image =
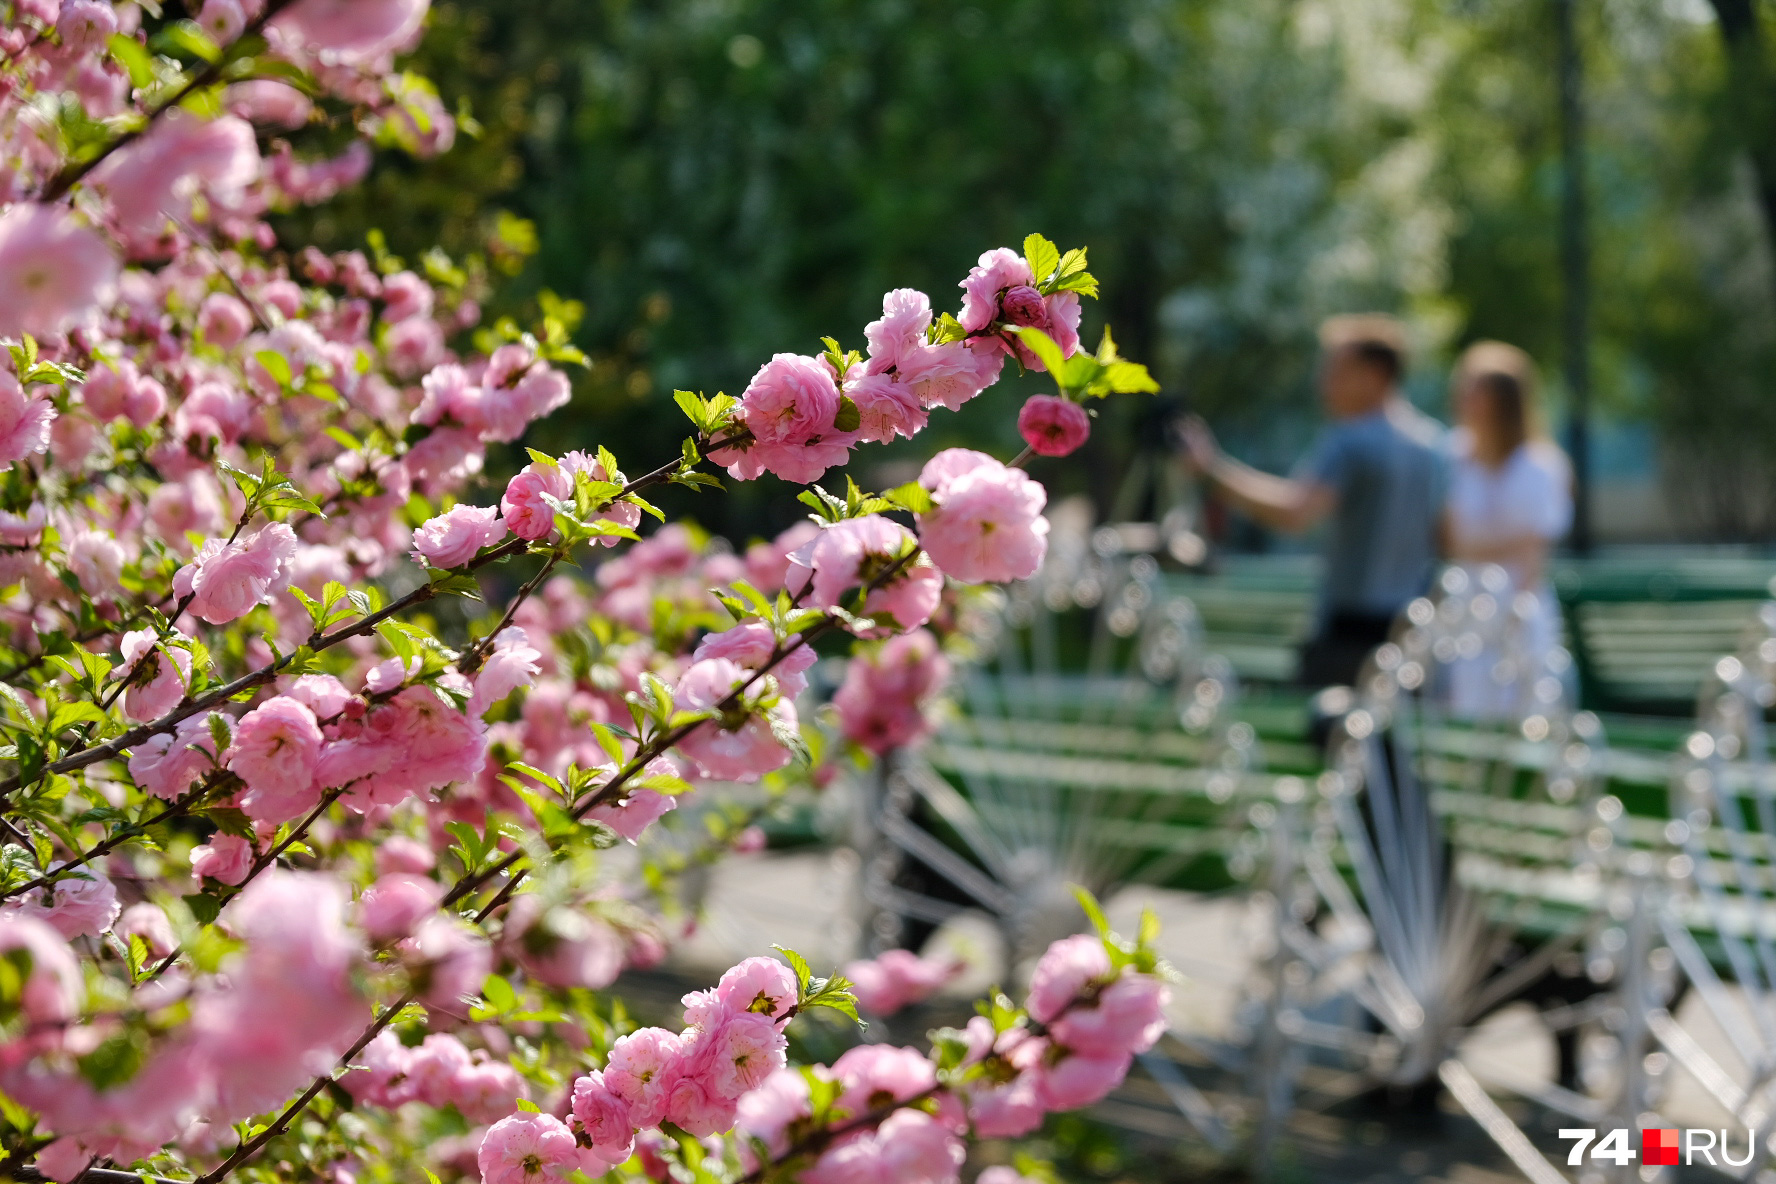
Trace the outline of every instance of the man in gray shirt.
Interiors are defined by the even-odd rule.
[[[1376,315],[1332,317],[1321,327],[1318,383],[1324,410],[1332,423],[1290,479],[1264,473],[1224,455],[1204,423],[1194,418],[1183,429],[1189,460],[1229,502],[1265,525],[1290,533],[1304,532],[1330,518],[1323,547],[1324,571],[1315,631],[1302,654],[1300,680],[1311,687],[1352,684],[1366,655],[1385,640],[1394,615],[1428,587],[1437,555],[1446,477],[1440,426],[1411,407],[1398,391],[1405,364],[1404,328],[1393,318]]]

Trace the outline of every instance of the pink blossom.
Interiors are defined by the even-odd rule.
[[[1112,1050],[1139,1053],[1151,1048],[1168,1026],[1163,1011],[1171,995],[1163,982],[1153,976],[1126,972],[1099,993],[1090,1006],[1075,1006],[1054,1020],[1051,1031],[1058,1043],[1082,1052]]]
[[[173,590],[179,597],[191,596],[190,611],[210,624],[225,624],[238,618],[266,599],[268,589],[279,581],[296,551],[296,540],[290,525],[273,522],[247,538],[232,543],[214,537],[205,543],[192,563],[180,569],[174,576]]]
[[[779,1021],[786,1019],[799,1000],[799,988],[795,973],[783,963],[769,957],[750,957],[735,965],[723,974],[716,988],[716,1000],[731,1011],[761,1014]]]
[[[1046,553],[1048,522],[1040,514],[1046,502],[1045,490],[1020,470],[1012,469],[982,454],[951,448],[931,459],[920,476],[921,484],[931,491],[935,508],[919,517],[921,543],[941,570],[963,582],[1004,582],[1033,576]]]
[[[348,1072],[340,1077],[340,1083],[356,1100],[392,1108],[407,1100],[412,1092],[405,1084],[413,1054],[393,1031],[384,1029],[357,1056]]]
[[[960,1140],[930,1115],[918,1110],[901,1109],[887,1117],[876,1130],[861,1132],[838,1141],[798,1178],[805,1184],[884,1184],[888,1181],[902,1181],[908,1184],[955,1184],[966,1155]]]
[[[1014,1168],[1003,1165],[995,1165],[984,1168],[976,1178],[975,1184],[1042,1184],[1039,1180],[1021,1174]]]
[[[385,874],[402,872],[422,875],[431,871],[436,866],[436,860],[431,850],[422,843],[403,835],[393,835],[382,840],[376,851],[376,865],[379,872]]]
[[[896,289],[885,294],[883,301],[883,316],[865,326],[871,373],[881,373],[895,367],[925,344],[925,334],[932,321],[932,310],[929,299],[924,293],[911,289]]]
[[[707,1083],[719,1097],[732,1101],[763,1084],[766,1078],[785,1064],[787,1040],[769,1016],[745,1011],[729,1013],[720,1024],[698,1035],[696,1052],[706,1066]]]
[[[928,998],[965,968],[961,962],[923,959],[909,950],[890,949],[870,961],[855,961],[845,966],[842,972],[852,983],[860,1009],[878,1016],[889,1016],[906,1007]]]
[[[479,716],[517,690],[531,685],[540,669],[541,653],[530,644],[523,628],[512,626],[501,631],[494,639],[494,645],[474,679],[474,693],[466,708],[467,715]]]
[[[949,663],[940,652],[935,637],[923,628],[891,639],[871,653],[867,651],[854,656],[847,667],[846,678],[833,700],[844,736],[877,754],[913,743],[930,729],[926,708],[949,677]]]
[[[608,475],[597,461],[584,452],[569,452],[558,463],[533,462],[512,479],[501,502],[501,510],[511,530],[520,537],[533,540],[549,537],[554,531],[554,508],[547,499],[572,503],[576,474],[584,473],[592,482],[623,481],[622,474]],[[594,520],[608,520],[633,530],[640,522],[641,508],[629,502],[615,502],[596,515]],[[596,540],[606,546],[614,546],[620,539],[615,536],[603,536]]]
[[[898,372],[902,381],[910,385],[924,407],[930,408],[940,406],[954,411],[997,381],[1003,369],[1005,354],[992,341],[974,339],[919,347],[914,353],[901,359]]]
[[[256,855],[251,844],[245,839],[235,835],[218,832],[207,843],[194,849],[191,856],[192,875],[200,880],[207,878],[229,885],[237,885],[244,881],[254,861]]]
[[[848,1050],[833,1063],[831,1070],[842,1086],[842,1092],[836,1104],[853,1114],[862,1114],[893,1101],[904,1102],[929,1091],[937,1085],[936,1068],[928,1058],[913,1048],[885,1045],[860,1045]]]
[[[1063,1010],[1089,986],[1109,977],[1111,973],[1110,960],[1101,940],[1094,936],[1082,934],[1062,939],[1050,945],[1033,969],[1026,1007],[1032,1017],[1045,1024],[1056,1020]]]
[[[119,273],[119,263],[104,240],[65,208],[21,201],[0,214],[0,336],[46,335],[57,330],[108,299]],[[0,463],[17,460],[0,443]],[[0,412],[0,440],[6,435],[4,414]]]
[[[410,1050],[406,1059],[407,1086],[416,1098],[428,1105],[439,1107],[450,1104],[456,1092],[457,1079],[474,1065],[469,1051],[456,1037],[447,1033],[433,1033],[426,1036],[419,1046]]]
[[[240,805],[253,819],[277,824],[298,817],[319,802],[319,790],[315,778],[323,738],[312,709],[289,696],[276,696],[262,703],[239,721],[226,765],[247,784],[248,790],[241,798]]]
[[[626,1160],[633,1151],[634,1135],[628,1104],[605,1085],[603,1072],[594,1071],[575,1080],[572,1092],[572,1113],[592,1145],[602,1158],[615,1162]]]
[[[433,319],[425,317],[413,317],[391,325],[381,342],[390,368],[399,378],[411,378],[420,375],[438,364],[446,354],[443,330]]]
[[[60,928],[18,909],[0,912],[0,953],[23,950],[29,961],[26,977],[19,989],[19,1007],[26,1019],[34,1025],[53,1025],[67,1022],[78,1015],[85,997],[84,978]]]
[[[144,629],[125,633],[121,642],[122,664],[117,675],[131,679],[131,684],[123,699],[123,711],[128,718],[140,722],[159,718],[178,704],[185,695],[191,672],[191,652],[177,645],[163,645],[153,631]]]
[[[889,582],[871,592],[864,602],[863,616],[879,623],[877,628],[859,631],[857,635],[869,638],[882,638],[918,627],[927,623],[940,605],[944,584],[943,573],[923,554]]]
[[[337,880],[325,874],[287,871],[273,867],[258,875],[224,909],[220,922],[246,945],[224,963],[224,977],[204,984],[193,1003],[192,1028],[201,1062],[215,1082],[215,1102],[208,1115],[211,1121],[227,1123],[270,1109],[332,1064],[362,1030],[370,1008],[353,986],[352,977],[363,949],[343,923],[348,893]]]
[[[434,880],[410,873],[385,873],[365,890],[358,903],[358,923],[373,940],[384,941],[408,935],[422,921],[436,913],[443,895],[443,888]]]
[[[580,1167],[580,1150],[570,1129],[558,1119],[549,1115],[520,1111],[493,1124],[483,1137],[477,1158],[483,1184],[541,1184],[548,1181],[567,1181]]]
[[[287,696],[309,707],[319,722],[329,721],[342,714],[355,697],[335,676],[322,674],[306,674],[293,679],[285,691]]]
[[[480,1061],[472,1064],[458,1073],[451,1083],[450,1102],[472,1123],[490,1122],[512,1111],[518,1099],[524,1096],[524,1085],[517,1072],[510,1064],[497,1061]]]
[[[483,439],[504,442],[518,440],[530,423],[566,405],[571,396],[571,385],[563,374],[538,361],[510,388],[489,382],[484,394],[480,411],[483,424]]]
[[[478,507],[462,504],[429,520],[414,533],[414,559],[430,568],[454,568],[469,563],[481,549],[501,540],[506,532],[495,507]]]
[[[1067,399],[1056,396],[1036,395],[1027,400],[1018,417],[1018,427],[1021,435],[1034,452],[1046,456],[1066,456],[1084,444],[1090,433],[1090,419],[1083,407]]]
[[[24,515],[0,510],[0,544],[15,547],[32,547],[40,540],[46,519],[46,512],[42,503],[33,501]]]
[[[1070,1110],[1089,1105],[1108,1095],[1125,1077],[1132,1062],[1132,1054],[1125,1050],[1108,1056],[1095,1057],[1078,1054],[1065,1055],[1036,1074],[1034,1084],[1041,1103],[1050,1110]]]
[[[770,721],[790,730],[798,724],[794,704],[782,698],[775,705],[747,715],[732,724],[721,717],[704,722],[678,743],[678,749],[698,766],[704,776],[720,780],[751,781],[788,763],[792,753],[778,742]],[[730,659],[716,658],[694,662],[680,680],[675,697],[678,707],[692,711],[712,709],[751,676]]]
[[[748,1144],[753,1138],[761,1141],[772,1156],[783,1156],[789,1149],[788,1129],[793,1123],[811,1116],[810,1085],[799,1070],[785,1067],[776,1071],[759,1087],[740,1098],[737,1113],[737,1131],[744,1135]],[[741,1155],[750,1156],[750,1148],[743,1146]]]
[[[228,351],[243,340],[253,327],[252,313],[238,297],[225,293],[217,292],[206,297],[199,311],[198,327],[206,342]]]
[[[224,105],[234,114],[255,123],[292,130],[307,125],[313,110],[313,103],[303,92],[287,83],[268,78],[247,80],[230,84],[224,93]]]
[[[57,30],[63,46],[74,54],[83,55],[104,45],[118,28],[117,15],[109,4],[98,3],[94,0],[64,0],[57,21]]]
[[[8,902],[7,913],[46,922],[66,939],[83,936],[97,936],[111,927],[121,911],[113,884],[103,873],[90,866],[83,865],[72,869],[46,889],[35,891]],[[49,872],[60,870],[66,864],[54,861],[45,869]]]
[[[752,480],[768,470],[783,479],[804,484],[816,480],[830,467],[843,463],[856,436],[837,429],[834,423],[839,407],[839,392],[830,368],[822,359],[778,353],[757,372],[744,393],[734,421],[752,434],[752,441],[736,447],[711,451],[711,459],[726,466],[734,479]]]
[[[847,382],[844,390],[859,410],[858,438],[863,441],[889,443],[897,436],[910,439],[927,425],[928,413],[912,386],[883,375],[863,375]]]
[[[239,38],[247,22],[242,0],[205,0],[197,18],[198,24],[218,45],[227,45]],[[252,118],[247,112],[235,109],[234,105],[230,103],[230,111],[245,118]]]
[[[437,913],[422,922],[412,936],[401,943],[403,958],[414,974],[421,1002],[436,1008],[463,1010],[463,999],[478,994],[492,968],[492,954],[486,939],[475,929],[456,917]]]
[[[113,930],[119,938],[126,942],[133,936],[139,936],[144,940],[149,956],[162,959],[177,948],[179,943],[164,909],[151,902],[140,902],[124,909]]]
[[[758,542],[748,548],[745,558],[746,576],[754,586],[769,595],[783,587],[791,565],[791,555],[818,536],[820,528],[812,522],[803,520],[788,528],[770,542]]]
[[[433,308],[434,296],[431,286],[413,272],[404,270],[385,277],[383,281],[384,320],[391,323],[413,316],[430,316]]]
[[[201,777],[219,767],[210,721],[219,719],[225,736],[232,730],[233,722],[226,716],[207,713],[186,718],[174,730],[157,733],[135,747],[128,763],[129,774],[141,788],[153,795],[169,801],[178,798],[194,786]]]
[[[960,286],[964,289],[962,314],[959,319],[964,329],[971,333],[979,333],[989,328],[1000,316],[1000,299],[1007,290],[1031,285],[1037,282],[1024,258],[1009,248],[998,248],[983,253]]]
[[[79,579],[82,590],[97,599],[108,599],[120,591],[120,580],[126,557],[122,546],[109,534],[91,530],[81,530],[67,544],[67,569]]]
[[[722,1096],[705,1078],[681,1072],[669,1076],[665,1089],[665,1118],[698,1138],[715,1135],[731,1128],[736,1116],[736,1100]]]
[[[157,121],[146,134],[107,157],[90,175],[92,183],[108,197],[119,227],[136,241],[148,241],[161,234],[170,219],[190,220],[192,196],[200,185],[220,206],[236,206],[245,190],[260,175],[261,163],[251,124],[230,115],[207,120],[177,110]]]
[[[667,1092],[682,1049],[682,1040],[677,1034],[658,1028],[643,1028],[620,1038],[612,1045],[603,1074],[605,1087],[628,1106],[631,1121],[638,1127],[654,1127],[665,1118],[668,1100]]]
[[[617,932],[601,917],[586,910],[563,905],[548,909],[539,895],[526,894],[517,898],[508,911],[504,943],[506,949],[534,980],[557,987],[603,989],[616,979],[624,964],[624,946]]]
[[[677,799],[650,789],[639,788],[628,791],[621,802],[602,804],[587,812],[586,819],[609,827],[620,836],[633,844],[653,822],[677,807]]]
[[[486,759],[486,725],[443,702],[430,687],[410,685],[372,713],[362,736],[356,741],[343,741],[330,747],[317,776],[326,785],[341,785],[361,777],[368,779],[347,795],[346,801],[358,808],[377,803],[391,805],[413,794],[433,791],[477,777]]]
[[[759,670],[768,662],[778,642],[771,626],[763,621],[752,620],[739,623],[722,632],[707,634],[699,642],[692,657],[695,662],[710,658],[726,658],[749,670]],[[777,680],[783,695],[793,699],[807,689],[806,673],[817,660],[817,652],[811,646],[795,645],[769,671]]]
[[[1037,1095],[1035,1084],[1029,1074],[1021,1074],[1010,1082],[994,1087],[976,1089],[972,1092],[968,1111],[975,1135],[980,1138],[1016,1138],[1028,1134],[1041,1125],[1045,1111]]]
[[[50,426],[55,414],[50,400],[43,397],[27,398],[22,388],[12,375],[0,371],[0,464],[11,465],[32,455],[46,451],[50,438]],[[0,316],[4,316],[4,309],[0,306]],[[4,300],[4,293],[0,291],[0,300]]]

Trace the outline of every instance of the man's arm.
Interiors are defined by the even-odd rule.
[[[1205,476],[1229,502],[1267,527],[1287,533],[1299,533],[1310,529],[1330,514],[1338,502],[1336,489],[1317,482],[1286,478],[1264,473],[1223,454],[1205,424],[1195,418],[1183,428],[1187,455],[1195,468]]]

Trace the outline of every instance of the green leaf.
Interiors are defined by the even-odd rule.
[[[812,977],[811,968],[805,959],[798,953],[792,949],[779,945],[774,945],[771,947],[782,954],[797,977],[799,993],[805,995]]]
[[[839,403],[839,407],[834,420],[834,428],[841,432],[851,432],[859,429],[861,422],[860,411],[855,403],[849,396],[841,395]]]
[[[516,1008],[518,1004],[517,995],[509,980],[497,974],[491,974],[485,981],[482,988],[482,996],[493,1009],[495,1014],[502,1014]]]
[[[209,925],[215,921],[221,909],[221,902],[214,897],[204,893],[185,894],[182,898],[192,913],[195,920],[201,925]]]
[[[1071,885],[1076,899],[1099,935],[1105,942],[1111,942],[1114,936],[1107,919],[1095,897],[1083,887],[1076,885]]]
[[[140,89],[149,87],[155,79],[152,57],[143,45],[134,38],[117,32],[109,38],[108,47],[111,56],[123,66],[129,75],[133,87]]]
[[[689,391],[677,390],[673,392],[674,400],[700,434],[707,436],[710,430],[708,402],[700,395]]]
[[[916,480],[887,491],[883,496],[893,505],[915,514],[929,513],[934,507],[930,492]]]
[[[942,313],[931,331],[931,339],[934,344],[943,344],[964,340],[967,336],[967,332],[957,319],[949,313]]]
[[[1047,291],[1046,284],[1054,276],[1060,265],[1060,254],[1054,243],[1039,234],[1031,234],[1024,239],[1023,249],[1025,258],[1029,265],[1038,288]]]
[[[105,1040],[90,1052],[78,1058],[77,1063],[81,1075],[96,1089],[104,1089],[123,1084],[133,1078],[143,1063],[147,1050],[146,1036],[138,1030],[127,1030]]]
[[[1145,366],[1135,362],[1119,361],[1107,366],[1103,379],[1111,391],[1118,393],[1158,393],[1160,385],[1154,380]]]
[[[517,1109],[530,1113],[540,1113],[540,1109],[536,1103],[524,1098],[519,1098],[516,1102]]]
[[[222,50],[201,27],[191,20],[180,20],[164,27],[153,36],[152,43],[157,48],[167,48],[180,50],[209,64],[213,64],[221,59]]]
[[[271,350],[262,350],[255,353],[254,357],[280,387],[287,390],[291,386],[293,375],[289,362],[283,355]]]

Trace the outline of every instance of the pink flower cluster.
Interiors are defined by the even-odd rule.
[[[1077,292],[1058,292],[1045,297],[1034,286],[1048,277],[1036,277],[1026,259],[1007,247],[985,252],[963,282],[964,297],[960,323],[969,333],[993,333],[989,339],[999,347],[1015,354],[1027,369],[1044,370],[1042,363],[1013,336],[996,331],[1008,326],[1040,329],[1054,339],[1064,356],[1071,357],[1078,349],[1081,306]]]
[[[510,481],[501,502],[501,509],[508,527],[519,537],[534,541],[550,537],[555,533],[554,508],[550,501],[572,504],[577,476],[584,474],[592,481],[624,484],[626,479],[621,472],[607,474],[601,464],[584,452],[574,451],[566,454],[557,462],[534,461]],[[641,508],[629,502],[619,502],[610,506],[596,518],[632,530],[640,524]],[[619,536],[606,536],[596,540],[606,546],[614,546],[619,540]]]
[[[483,1184],[535,1184],[537,1180],[563,1178],[576,1169],[595,1176],[628,1159],[635,1149],[636,1132],[668,1122],[701,1137],[732,1129],[743,1097],[763,1084],[786,1063],[784,1029],[798,1002],[797,982],[787,967],[771,958],[750,958],[727,971],[715,988],[685,996],[685,1028],[679,1033],[647,1027],[620,1038],[612,1045],[604,1068],[576,1079],[571,1094],[571,1125],[541,1113],[515,1113],[489,1127],[478,1152]]]
[[[96,1090],[67,1059],[23,1059],[20,1055],[56,1047],[79,1053],[85,1047],[79,1029],[61,1029],[0,1048],[0,1089],[40,1114],[43,1125],[61,1137],[42,1153],[45,1172],[70,1161],[77,1172],[94,1155],[128,1162],[149,1155],[200,1119],[223,1125],[265,1112],[332,1065],[368,1021],[369,1009],[352,982],[363,952],[344,924],[346,895],[340,883],[323,875],[272,870],[255,880],[225,909],[222,922],[244,945],[225,965],[225,975],[189,988],[190,1022],[150,1051],[144,1064],[126,1083]],[[68,973],[73,957],[43,922],[10,914],[0,917],[0,944],[29,949],[33,966],[25,997],[27,1013],[44,1023],[67,1018],[79,999],[79,978]],[[179,1003],[189,990],[174,977],[141,987],[133,1004],[152,1014]],[[146,927],[165,930],[164,916]]]
[[[934,509],[919,516],[920,540],[938,567],[953,578],[965,582],[1001,582],[1029,578],[1039,569],[1047,548],[1048,521],[1040,514],[1046,503],[1046,491],[1026,474],[982,453],[960,448],[941,451],[928,462],[920,474],[920,484],[931,493]]]
[[[908,950],[891,948],[872,960],[855,961],[844,966],[841,973],[851,982],[860,1010],[881,1017],[891,1016],[904,1008],[928,999],[966,969],[966,964],[956,960],[925,959]]]
[[[441,682],[477,710],[463,711],[430,686],[408,683],[411,671],[393,658],[371,669],[357,695],[331,675],[304,675],[291,681],[283,693],[261,702],[239,720],[222,761],[246,785],[238,804],[254,820],[271,825],[296,818],[318,805],[325,790],[345,787],[345,802],[361,812],[477,779],[485,765],[489,729],[476,715],[531,681],[541,655],[529,646],[521,628],[502,632],[474,684],[461,675],[447,675]],[[160,764],[180,757],[187,726],[183,725],[164,749],[150,741],[147,752],[158,750]],[[176,795],[190,784],[181,778],[195,761],[179,759],[178,775],[168,777],[165,789]],[[154,782],[161,769],[145,762],[136,775]]]
[[[710,454],[737,479],[749,480],[768,472],[795,483],[810,483],[846,460],[855,444],[913,437],[926,426],[931,408],[957,409],[998,380],[1007,353],[1014,354],[1026,368],[1041,370],[1043,366],[1006,327],[1037,327],[1051,334],[1066,357],[1078,351],[1079,297],[1070,291],[1041,296],[1028,263],[1014,251],[1004,248],[985,253],[964,281],[960,339],[938,341],[929,297],[913,289],[897,289],[884,296],[882,317],[865,327],[869,356],[840,376],[828,359],[779,353],[756,373],[743,394],[733,423],[748,437]],[[856,410],[856,426],[838,427],[843,399]]]
[[[950,667],[933,634],[923,628],[854,655],[848,663],[845,680],[833,699],[843,736],[877,755],[912,744],[932,729],[931,709],[949,679]]]
[[[793,593],[812,581],[810,604],[828,608],[840,606],[849,591],[865,584],[874,585],[861,607],[861,615],[880,621],[878,627],[861,632],[862,636],[879,638],[923,626],[937,609],[943,591],[943,572],[915,551],[919,543],[910,530],[880,515],[872,514],[833,523],[792,555],[785,582]]]
[[[1017,1073],[1013,1079],[973,1091],[969,1111],[976,1133],[984,1137],[1015,1137],[1033,1131],[1047,1111],[1075,1109],[1105,1097],[1125,1076],[1135,1054],[1150,1049],[1167,1027],[1163,1011],[1170,995],[1162,980],[1127,967],[1117,973],[1103,942],[1093,935],[1077,935],[1052,944],[1033,971],[1026,1007],[1031,1019],[1047,1027],[1043,1034],[1022,1026],[998,1033],[981,1016],[970,1021],[967,1030],[971,1057],[999,1056]]]
[[[384,1030],[361,1052],[354,1068],[339,1080],[355,1100],[393,1109],[413,1100],[434,1107],[452,1106],[472,1123],[488,1123],[510,1113],[519,1099],[526,1096],[525,1085],[510,1064],[490,1057],[485,1050],[470,1051],[454,1034],[433,1032],[411,1048],[392,1032]]]

